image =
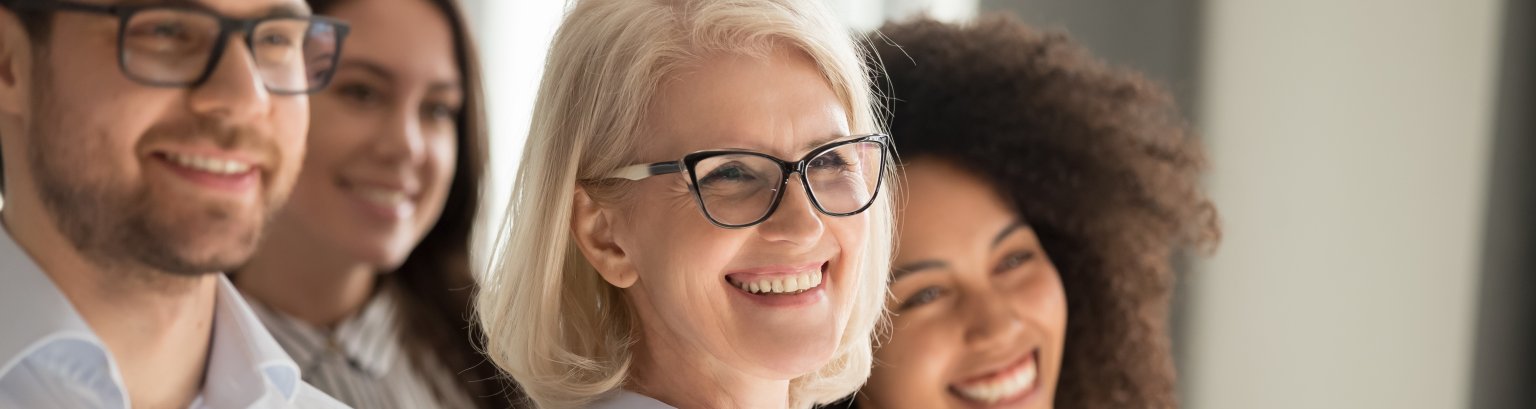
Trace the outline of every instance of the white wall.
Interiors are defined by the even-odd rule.
[[[484,271],[490,248],[502,222],[531,118],[532,109],[549,43],[563,15],[565,2],[560,0],[518,1],[502,0],[465,0],[466,7],[476,25],[484,72],[490,133],[490,173],[485,182],[485,198],[482,202],[481,221],[477,225],[480,242],[475,248],[479,250],[474,256],[478,271]]]
[[[1185,401],[1190,408],[1454,408],[1467,406],[1479,251],[1492,124],[1500,0],[1295,0],[1291,1],[1210,1],[1206,12],[1201,115],[1213,162],[1209,187],[1224,217],[1225,242],[1194,280],[1188,366],[1184,370]]]

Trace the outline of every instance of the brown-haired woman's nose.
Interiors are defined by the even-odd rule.
[[[393,114],[388,126],[381,127],[381,133],[374,142],[374,153],[383,159],[393,163],[415,163],[425,155],[426,144],[422,121],[415,115],[413,110],[408,109]]]

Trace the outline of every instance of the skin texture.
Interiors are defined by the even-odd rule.
[[[789,380],[821,368],[833,355],[854,301],[856,276],[866,238],[867,216],[831,217],[815,211],[798,180],[792,180],[778,210],[762,224],[738,230],[715,227],[702,215],[683,175],[667,175],[634,182],[633,190],[615,203],[598,203],[578,192],[572,226],[581,251],[610,284],[622,288],[640,323],[631,389],[678,407],[785,407]],[[812,148],[848,135],[847,113],[808,56],[779,47],[764,58],[725,54],[703,56],[700,62],[663,83],[647,121],[649,131],[636,155],[637,163],[673,160],[693,151],[732,148],[765,152],[786,160],[798,160]],[[825,264],[824,287],[813,303],[791,307],[769,307],[755,303],[725,280],[728,274],[751,271],[817,268]]]
[[[10,10],[0,11],[0,146],[4,147],[6,205],[3,216],[6,229],[61,290],[112,353],[133,407],[186,407],[201,387],[212,321],[218,272],[243,263],[253,252],[268,217],[284,202],[298,172],[308,120],[307,97],[274,95],[266,91],[243,41],[233,37],[209,80],[195,88],[148,87],[126,78],[117,67],[117,19],[110,16],[65,12],[55,13],[45,39],[32,39]],[[210,174],[179,168],[164,159],[166,154],[194,154],[242,161],[256,168],[235,184],[207,183]],[[199,3],[218,14],[241,18],[308,12],[301,2],[274,0],[207,0]]]
[[[893,335],[876,353],[877,368],[860,397],[860,407],[899,408],[963,408],[976,407],[1051,408],[1062,351],[1067,316],[1066,299],[1058,273],[1034,232],[985,181],[944,161],[928,159],[903,166],[908,198],[898,212],[901,232],[892,285]],[[1034,353],[1039,375],[1032,390],[1022,398],[990,407],[952,391],[952,385],[1004,371]]]
[[[421,0],[350,1],[328,11],[329,15],[352,22],[354,29],[331,86],[311,98],[313,123],[303,169],[288,206],[276,217],[271,238],[238,278],[241,288],[273,307],[322,327],[333,325],[358,311],[372,295],[379,273],[393,270],[403,262],[440,217],[453,176],[457,147],[455,118],[464,101],[448,23],[431,4]],[[379,203],[369,195],[398,195],[403,197]]]

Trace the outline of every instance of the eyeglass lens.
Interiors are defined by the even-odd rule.
[[[123,65],[128,74],[138,80],[159,84],[184,84],[196,81],[205,74],[218,46],[221,29],[219,19],[211,14],[187,10],[167,9],[151,9],[134,13],[123,28],[122,49]],[[296,17],[263,20],[252,28],[250,35],[251,54],[263,82],[270,90],[278,92],[304,92],[318,88],[328,79],[339,44],[339,36],[335,27],[324,21]]]
[[[785,178],[782,167],[778,161],[755,154],[742,153],[713,156],[700,161],[693,167],[695,187],[706,214],[718,223],[735,226],[751,224],[764,218],[771,210]],[[825,213],[833,215],[845,215],[857,212],[868,205],[874,196],[879,182],[883,152],[880,143],[866,141],[847,144],[822,152],[808,160],[803,177],[808,184],[813,203]]]

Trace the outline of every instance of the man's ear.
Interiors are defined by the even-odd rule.
[[[19,18],[14,12],[6,8],[0,8],[0,115],[21,115],[25,113],[29,104],[28,90],[33,60],[33,45],[30,37]]]
[[[613,210],[605,207],[593,200],[583,187],[578,186],[575,191],[572,205],[571,232],[579,249],[606,282],[620,288],[627,288],[635,284],[638,279],[638,274],[624,249],[615,241],[614,230],[615,215]]]

